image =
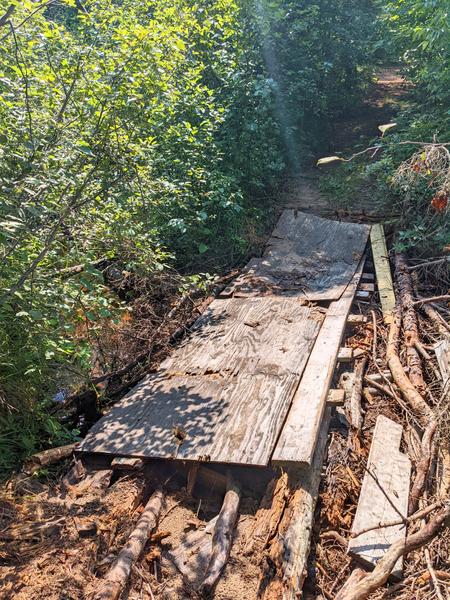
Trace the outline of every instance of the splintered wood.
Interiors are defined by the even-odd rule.
[[[338,300],[353,277],[364,251],[371,227],[363,225],[333,221],[293,210],[284,210],[262,257],[251,260],[242,274],[222,292],[222,296],[258,296],[268,294],[284,294],[299,295],[311,300]]]
[[[369,566],[373,567],[395,541],[406,538],[406,529],[405,524],[382,527],[386,524],[407,518],[411,463],[408,457],[399,451],[402,434],[402,426],[381,415],[377,419],[365,474],[352,530],[353,538],[349,541],[348,551]],[[401,577],[403,565],[401,557],[397,562],[393,572],[394,577]]]
[[[264,600],[271,600],[281,598],[285,600],[296,600],[301,592],[306,575],[306,568],[309,551],[314,515],[327,443],[330,417],[330,411],[327,410],[322,421],[320,432],[312,464],[296,470],[290,469],[288,473],[290,494],[283,512],[277,524],[277,530],[274,536],[269,530],[267,539],[271,539],[268,551],[268,572],[264,573],[260,585],[260,597]],[[278,514],[279,499],[274,495],[275,516]],[[275,577],[271,576],[272,567],[276,570]],[[285,481],[286,474],[283,474],[279,482]]]

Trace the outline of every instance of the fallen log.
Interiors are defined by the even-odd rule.
[[[327,409],[323,418],[312,464],[308,467],[301,469],[290,470],[288,474],[291,493],[277,530],[276,534],[271,541],[265,556],[258,591],[258,598],[265,600],[294,600],[299,599],[306,575],[306,566],[309,553],[311,535],[322,470],[328,439],[328,430],[331,410]]]
[[[390,546],[382,559],[380,559],[372,573],[368,573],[358,581],[352,581],[350,585],[345,584],[335,598],[335,600],[364,600],[370,596],[373,592],[386,583],[392,570],[400,557],[420,548],[430,542],[441,530],[446,520],[450,515],[450,504],[443,509],[416,533],[407,536],[405,540],[399,540]]]
[[[407,362],[409,369],[409,378],[411,382],[421,393],[425,392],[426,387],[423,376],[421,357],[417,348],[422,348],[419,337],[417,316],[414,307],[413,285],[405,256],[402,254],[396,254],[395,259],[396,270],[395,275],[398,287],[398,299],[401,304],[402,312],[403,331],[406,344],[406,350]]]
[[[71,456],[77,444],[73,443],[68,445],[49,449],[35,454],[25,461],[23,469],[27,474],[31,474],[43,467],[48,466]]]
[[[433,411],[426,402],[407,376],[400,359],[397,351],[401,320],[401,314],[398,305],[394,311],[393,318],[390,324],[386,353],[387,362],[393,377],[394,381],[424,427],[425,429],[430,421],[434,419]]]
[[[164,501],[164,495],[162,490],[158,489],[152,495],[146,505],[143,512],[138,521],[127,542],[118,555],[112,566],[101,582],[98,592],[94,596],[95,600],[117,600],[126,584],[129,577],[133,563],[138,559],[143,550],[152,530],[156,527]]]
[[[249,531],[247,535],[244,551],[245,555],[256,555],[263,551],[276,532],[277,527],[281,519],[289,497],[288,476],[286,472],[278,478],[271,481],[268,486],[259,508],[256,514],[253,526]]]
[[[203,595],[209,594],[216,584],[227,561],[230,553],[232,542],[234,528],[238,517],[238,512],[241,496],[241,488],[238,482],[228,475],[228,488],[224,498],[223,504],[215,526],[212,542],[212,551],[205,578],[199,588],[199,593]]]

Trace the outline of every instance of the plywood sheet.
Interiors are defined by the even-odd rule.
[[[199,460],[238,464],[267,465],[277,436],[286,414],[290,399],[298,383],[298,375],[286,374],[282,377],[263,374],[224,378],[220,375],[197,376],[169,375],[163,371],[148,376],[129,394],[112,408],[111,412],[94,425],[80,446],[81,452],[97,452],[151,458],[176,458],[186,460]]]
[[[411,468],[410,459],[399,451],[402,434],[402,426],[382,415],[378,417],[374,431],[366,472],[363,481],[360,496],[352,529],[353,534],[371,527],[377,527],[350,540],[348,549],[349,553],[356,556],[366,564],[373,567],[395,541],[405,538],[406,528],[402,525],[396,525],[388,527],[379,527],[379,525],[399,520],[399,514],[406,518],[407,513]],[[393,572],[393,577],[402,577],[402,557],[397,562]]]
[[[294,210],[284,210],[265,250],[263,257],[258,259],[252,259],[239,277],[222,292],[222,296],[245,297],[259,295],[291,295],[304,297],[311,300],[338,300],[352,278],[364,252],[371,226],[329,220]]]
[[[298,388],[294,396],[287,418],[280,435],[272,457],[272,463],[276,465],[310,465],[313,459],[316,444],[334,370],[336,365],[338,353],[348,316],[358,284],[362,274],[364,260],[361,260],[352,280],[339,300],[330,304],[324,321],[309,358]]]
[[[324,317],[323,311],[304,306],[295,298],[255,298],[246,299],[238,298],[215,300],[198,320],[189,334],[167,360],[160,367],[171,373],[195,374],[216,373],[228,374],[249,373],[261,373],[279,375],[288,372],[297,374],[301,373]]]

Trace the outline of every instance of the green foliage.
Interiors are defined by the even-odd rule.
[[[107,286],[97,265],[100,260],[118,262],[125,269],[145,278],[175,266],[186,272],[218,268],[235,260],[247,250],[246,228],[250,222],[261,230],[268,208],[262,197],[278,183],[287,163],[298,165],[326,130],[327,120],[350,104],[364,77],[368,60],[367,43],[372,34],[373,8],[368,0],[357,4],[349,0],[311,2],[224,0],[130,0],[35,2],[12,2],[13,12],[0,28],[0,213],[1,229],[0,360],[2,364],[0,408],[6,440],[12,441],[8,465],[51,440],[54,422],[45,411],[46,401],[60,388],[84,381],[90,369],[92,343],[107,319],[119,319],[128,306]],[[86,266],[82,273],[66,276],[78,264]],[[11,2],[1,0],[3,15]]]
[[[390,57],[396,56],[400,60],[407,78],[414,84],[410,92],[407,107],[403,107],[396,117],[397,127],[388,132],[382,142],[383,150],[377,153],[378,159],[368,164],[355,161],[341,166],[322,181],[323,190],[334,198],[345,208],[354,208],[355,199],[360,209],[362,204],[368,211],[380,211],[384,217],[388,214],[397,231],[396,248],[424,255],[439,253],[450,244],[450,225],[448,199],[450,190],[443,180],[450,181],[450,161],[443,159],[432,167],[428,157],[417,161],[422,164],[421,172],[415,175],[415,155],[419,146],[403,143],[408,140],[429,143],[433,142],[450,143],[450,16],[448,0],[393,0],[387,3],[379,2],[381,13],[379,35],[391,35],[387,42]],[[375,48],[378,53],[379,42],[375,42]],[[399,169],[403,174],[402,178],[398,176]],[[439,207],[439,197],[443,203]]]
[[[428,105],[433,104],[446,110],[449,110],[450,90],[450,16],[448,0],[396,0],[388,3],[383,3],[384,19],[397,42],[407,67],[409,77],[418,85],[417,90],[422,101]]]

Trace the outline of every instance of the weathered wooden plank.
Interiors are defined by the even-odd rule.
[[[135,471],[140,469],[144,466],[144,462],[140,458],[122,457],[115,457],[111,463],[111,469],[116,470]]]
[[[240,373],[264,373],[276,375],[288,372],[300,374],[303,368],[324,317],[323,313],[301,304],[297,298],[268,297],[266,298],[236,298],[216,300],[198,320],[184,341],[160,367],[170,373],[180,373],[193,374],[217,373],[233,375]]]
[[[294,396],[291,407],[272,456],[272,463],[281,465],[298,464],[311,464],[329,389],[336,363],[338,353],[347,319],[362,272],[364,260],[361,260],[352,281],[347,287],[340,300],[331,303],[321,329],[317,338],[306,366],[299,386]]]
[[[349,363],[353,361],[354,357],[353,348],[349,347],[341,347],[339,350],[337,360],[341,363]]]
[[[340,388],[338,389],[330,389],[327,398],[327,405],[331,407],[334,406],[343,406],[345,403],[345,390]]]
[[[347,324],[350,326],[355,326],[364,324],[368,322],[367,316],[359,314],[350,314],[347,320]]]
[[[262,600],[271,600],[275,598],[286,600],[296,600],[300,598],[303,585],[306,575],[306,570],[315,511],[327,443],[330,417],[330,410],[327,409],[321,424],[319,437],[311,465],[288,470],[291,492],[288,505],[284,511],[276,534],[272,539],[269,550],[270,564],[276,566],[276,573],[267,586],[263,585],[264,592],[261,596]]]
[[[388,324],[392,319],[392,312],[395,306],[395,298],[388,252],[382,224],[377,224],[372,226],[371,233],[371,244],[375,267],[378,288],[384,320]]]
[[[300,296],[312,300],[338,300],[354,274],[365,248],[370,228],[369,226],[330,220],[292,210],[284,210],[267,246],[263,257],[259,259],[252,259],[242,274],[223,291],[222,296],[245,297],[255,295],[269,294],[280,295],[284,294]]]
[[[351,532],[355,534],[362,530],[398,520],[401,515],[406,518],[407,514],[411,465],[409,458],[399,451],[403,427],[384,416],[380,415],[377,420],[374,432],[365,475],[363,481],[356,513]],[[387,527],[379,527],[351,539],[348,548],[348,552],[357,557],[369,566],[374,566],[393,542],[405,537],[406,529],[403,524]],[[402,559],[398,560],[393,572],[393,577],[399,577],[402,573]]]
[[[450,336],[445,338],[434,344],[434,348],[438,363],[444,386],[448,383],[450,379]]]
[[[375,290],[375,285],[372,283],[360,283],[359,288],[360,291],[365,291],[371,293],[373,293]]]
[[[286,373],[282,376],[266,374],[245,374],[227,379],[220,375],[196,376],[167,375],[164,371],[148,376],[131,392],[111,409],[110,413],[95,424],[81,444],[80,451],[116,454],[146,458],[176,458],[184,460],[202,460],[238,464],[267,465],[278,434],[280,430],[298,381],[298,374]]]

